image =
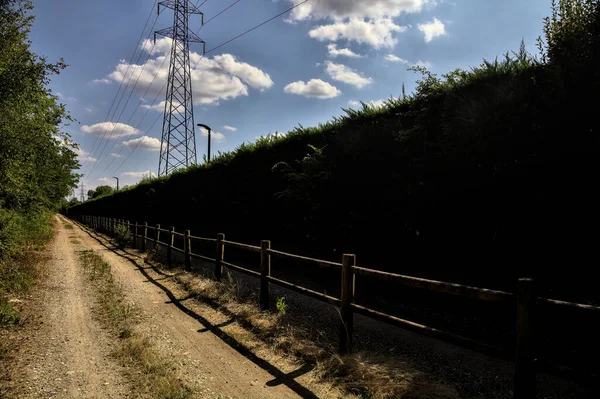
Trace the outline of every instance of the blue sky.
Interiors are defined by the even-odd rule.
[[[202,45],[192,44],[192,65],[198,63],[192,74],[194,79],[195,121],[213,128],[213,150],[230,151],[240,144],[277,131],[286,132],[299,124],[312,126],[341,114],[343,108],[356,107],[359,100],[377,105],[381,100],[400,95],[402,82],[411,93],[418,75],[405,69],[416,63],[428,66],[432,72],[440,74],[459,67],[468,68],[510,50],[517,50],[522,38],[530,52],[536,53],[535,41],[542,32],[542,18],[550,14],[550,0],[310,0],[292,12],[201,58]],[[163,111],[164,95],[159,90],[165,82],[168,65],[169,38],[160,40],[152,47],[150,27],[157,20],[153,30],[169,27],[172,22],[172,10],[165,9],[156,20],[155,7],[141,45],[138,40],[155,0],[34,0],[36,20],[31,35],[33,50],[52,61],[62,57],[71,66],[52,80],[51,87],[77,121],[65,128],[80,145],[86,189],[102,184],[115,185],[112,176],[121,177],[121,185],[136,183],[146,171],[157,173],[162,121],[151,126]],[[230,9],[203,27],[199,34],[208,50],[286,9],[301,0],[241,0]],[[207,0],[202,8],[206,21],[235,0]],[[125,95],[119,108],[107,115],[121,81]],[[206,137],[197,132],[198,159],[206,152]],[[200,17],[192,16],[190,26],[195,33],[200,27]],[[128,68],[133,53],[133,64]]]

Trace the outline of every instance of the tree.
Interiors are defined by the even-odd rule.
[[[92,199],[101,197],[103,196],[112,194],[115,190],[111,187],[107,185],[101,185],[103,186],[99,186],[94,190],[89,190],[87,194],[88,194],[88,199]]]
[[[39,218],[41,214],[56,210],[77,185],[79,176],[72,171],[80,166],[75,151],[77,146],[61,128],[72,119],[48,87],[51,76],[60,72],[67,65],[61,60],[55,63],[46,62],[46,58],[31,52],[28,36],[35,17],[29,15],[34,6],[30,0],[0,0],[0,116],[0,194],[0,236],[3,241],[0,246],[0,259],[19,246],[18,240],[19,220],[44,220],[49,224],[49,218]],[[12,223],[1,223],[2,219]]]

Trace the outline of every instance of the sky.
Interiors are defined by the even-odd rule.
[[[377,106],[390,97],[399,97],[404,82],[407,94],[412,91],[419,76],[406,68],[420,64],[439,75],[457,68],[468,68],[518,48],[522,39],[531,53],[536,53],[536,40],[542,33],[542,19],[550,14],[550,0],[310,0],[277,19],[215,50],[210,50],[296,4],[302,0],[241,0],[213,20],[208,21],[236,0],[207,0],[201,7],[206,23],[202,27],[200,16],[192,15],[188,26],[206,42],[207,55],[201,58],[202,44],[190,44],[195,123],[204,123],[212,128],[212,152],[233,150],[241,144],[275,132],[287,132],[298,126],[315,126],[343,113],[343,108],[358,108],[360,100]],[[79,157],[86,190],[105,184],[115,186],[117,176],[121,186],[133,184],[144,176],[157,174],[164,107],[164,86],[167,80],[171,39],[158,37],[154,45],[153,31],[170,27],[173,20],[173,11],[162,7],[158,17],[154,0],[34,0],[36,18],[31,34],[32,50],[52,61],[63,58],[69,67],[51,80],[50,87],[76,120],[63,128],[79,146]],[[206,132],[198,130],[196,136],[199,163],[207,150]],[[203,1],[189,0],[195,5]]]

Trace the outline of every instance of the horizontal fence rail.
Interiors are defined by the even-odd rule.
[[[185,267],[190,268],[192,258],[214,263],[214,277],[220,282],[224,268],[260,279],[260,307],[265,310],[270,308],[269,284],[273,284],[326,303],[339,307],[341,320],[340,324],[339,353],[349,353],[352,349],[353,317],[355,313],[394,325],[456,345],[515,362],[514,398],[534,398],[537,371],[551,371],[555,374],[569,378],[574,377],[581,378],[580,373],[566,366],[551,364],[540,361],[533,348],[534,332],[534,315],[536,306],[560,307],[573,312],[582,312],[592,317],[600,315],[600,307],[596,306],[540,297],[536,296],[533,279],[519,279],[516,293],[487,289],[440,281],[425,279],[356,266],[354,255],[343,255],[341,263],[321,260],[271,249],[270,241],[264,240],[257,246],[225,240],[225,235],[220,233],[214,238],[192,236],[189,230],[177,232],[173,226],[168,229],[118,219],[80,214],[75,220],[99,231],[115,235],[121,234],[124,226],[134,239],[134,247],[140,242],[142,251],[147,251],[147,241],[154,243],[154,248],[162,247],[166,248],[167,265],[172,265],[172,250],[183,254]],[[517,335],[515,344],[516,352],[511,353],[501,348],[369,308],[354,302],[356,277],[371,278],[417,289],[468,298],[477,301],[502,303],[516,308],[516,324],[511,327],[516,329]],[[271,256],[311,263],[317,266],[341,271],[341,294],[338,298],[271,276]],[[259,272],[224,260],[226,246],[260,254]],[[192,252],[192,243],[197,241],[215,243],[214,258]],[[183,244],[183,248],[174,246],[176,236]],[[156,233],[148,237],[149,230]]]

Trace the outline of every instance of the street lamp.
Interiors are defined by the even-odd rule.
[[[210,157],[211,139],[211,128],[208,126],[204,124],[197,124],[197,126],[205,128],[208,132],[208,153],[207,157],[209,163],[210,161]]]
[[[119,191],[119,178],[117,177],[112,177],[117,180],[117,191]]]

